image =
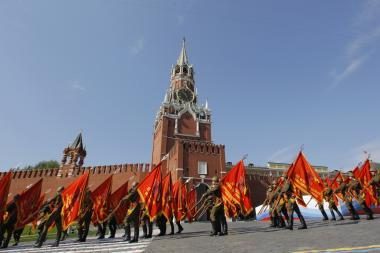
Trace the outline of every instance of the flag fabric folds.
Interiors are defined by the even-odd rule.
[[[162,212],[164,216],[165,216],[167,220],[171,219],[173,214],[172,209],[172,198],[173,200],[172,191],[172,184],[171,173],[169,172],[162,180]]]
[[[109,177],[94,190],[91,192],[91,196],[93,203],[93,215],[92,219],[94,224],[103,223],[107,217],[108,216],[109,202],[109,198],[111,194],[112,186],[112,175]]]
[[[360,174],[358,175],[358,179],[360,182],[363,188],[365,195],[365,201],[367,205],[367,206],[376,205],[376,207],[379,203],[376,197],[376,190],[374,186],[369,186],[369,182],[371,181],[372,177],[371,173],[370,172],[370,167],[371,167],[369,159],[367,159],[362,166],[360,170]]]
[[[41,178],[39,181],[34,184],[28,189],[24,190],[20,195],[19,199],[16,203],[17,207],[17,215],[16,230],[21,228],[23,227],[30,222],[30,215],[35,213],[38,212],[42,204],[43,200],[43,198],[41,202],[41,197],[42,183],[43,179]]]
[[[193,218],[196,213],[196,208],[193,208],[191,211],[190,208],[195,206],[197,202],[197,193],[195,188],[191,190],[190,190],[187,195],[186,202],[188,208],[187,209],[187,217],[189,222],[192,222]]]
[[[295,192],[299,191],[299,194],[310,194],[318,202],[322,202],[323,198],[323,182],[318,173],[314,169],[308,162],[305,157],[301,151],[298,155],[295,161],[287,173],[287,177],[293,184],[294,190]]]
[[[176,221],[180,221],[184,219],[185,219],[187,211],[186,202],[187,192],[186,185],[180,180],[178,180],[173,186],[173,200],[172,204],[173,206],[173,210]]]
[[[63,206],[61,211],[62,221],[63,230],[66,230],[78,217],[81,205],[85,194],[85,190],[88,184],[89,174],[88,170],[84,174],[79,177],[67,187],[63,190],[62,195]]]
[[[162,189],[162,182],[161,167],[161,163],[159,163],[143,180],[138,186],[137,190],[139,194],[141,203],[144,203],[146,210],[147,208],[147,214],[152,222],[156,217],[162,210],[162,195],[161,197]]]
[[[113,210],[116,221],[118,225],[122,224],[125,216],[126,216],[128,210],[129,204],[124,201],[120,203],[121,199],[128,194],[128,181],[121,185],[115,192],[111,193],[109,205],[110,203],[110,208]],[[117,210],[114,209],[117,208]]]
[[[8,173],[3,176],[0,180],[0,220],[1,224],[3,222],[3,218],[7,202],[9,191],[10,186],[12,177],[12,173],[10,170]]]
[[[243,160],[237,163],[221,180],[221,191],[227,217],[236,217],[240,214],[246,216],[250,214],[253,210],[253,208],[249,196],[249,191],[245,181],[246,173]]]

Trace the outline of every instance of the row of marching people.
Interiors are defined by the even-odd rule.
[[[324,209],[324,202],[327,202],[331,215],[331,220],[336,221],[335,213],[339,216],[339,220],[344,220],[343,214],[339,211],[338,206],[339,198],[344,204],[351,216],[350,220],[356,220],[360,219],[358,213],[353,204],[355,199],[367,217],[367,220],[373,220],[373,212],[369,206],[378,206],[380,201],[379,198],[380,174],[374,167],[372,169],[368,158],[359,169],[359,166],[352,171],[345,173],[338,171],[332,179],[328,178],[322,179],[315,171],[308,162],[301,151],[292,165],[278,180],[273,180],[267,191],[267,196],[261,209],[258,214],[260,214],[269,206],[269,215],[272,227],[293,229],[293,216],[295,212],[299,218],[301,225],[298,229],[306,229],[307,225],[298,205],[307,206],[303,199],[303,195],[309,195],[315,199],[324,221],[329,220],[328,216]]]
[[[12,235],[19,240],[23,229],[27,224],[31,224],[39,232],[34,247],[40,248],[46,240],[48,232],[51,228],[56,227],[56,236],[52,247],[58,247],[61,241],[67,236],[69,228],[76,225],[78,230],[78,242],[85,242],[89,233],[91,223],[98,228],[98,239],[105,238],[107,225],[110,231],[110,238],[114,238],[117,227],[123,226],[125,231],[124,240],[133,243],[138,242],[140,224],[143,229],[143,238],[152,238],[153,222],[155,222],[160,231],[159,236],[167,234],[166,225],[170,226],[170,234],[175,234],[174,221],[177,227],[177,233],[181,233],[183,229],[181,222],[186,219],[191,222],[206,214],[210,219],[212,227],[211,235],[227,235],[228,231],[226,219],[226,214],[231,217],[252,212],[252,208],[245,183],[245,170],[243,160],[221,180],[214,176],[210,189],[196,203],[196,190],[190,188],[187,182],[181,177],[173,184],[170,172],[163,177],[161,164],[155,167],[140,183],[134,182],[128,190],[128,178],[116,191],[112,192],[112,175],[93,190],[88,188],[89,174],[88,170],[78,177],[70,184],[64,187],[59,187],[54,197],[44,202],[45,195],[41,194],[42,184],[42,179],[21,193],[16,195],[10,203],[6,204],[12,176],[11,171],[0,180],[0,241],[3,248],[7,248]]]

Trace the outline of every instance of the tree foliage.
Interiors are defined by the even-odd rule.
[[[60,166],[58,162],[59,161],[53,160],[49,160],[45,161],[46,160],[39,162],[33,166],[32,165],[26,166],[25,165],[24,169],[43,169],[58,168]]]

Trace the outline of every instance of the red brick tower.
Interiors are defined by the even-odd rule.
[[[57,177],[68,176],[73,176],[73,172],[75,168],[81,168],[84,162],[84,158],[86,157],[86,150],[83,144],[82,138],[82,134],[80,132],[72,144],[64,149],[63,154],[62,163],[61,161],[61,166],[57,175]]]
[[[198,180],[205,178],[207,180],[216,175],[220,177],[225,171],[225,150],[224,145],[217,145],[212,143],[211,126],[211,111],[206,100],[205,105],[198,105],[197,89],[195,88],[194,71],[193,67],[189,62],[185,45],[185,40],[183,40],[182,48],[176,64],[172,69],[170,86],[165,95],[165,97],[156,116],[154,127],[152,162],[154,164],[158,164],[164,156],[168,154],[168,158],[163,167],[172,172],[174,181],[180,177],[192,177]]]

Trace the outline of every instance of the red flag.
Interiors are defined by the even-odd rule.
[[[355,169],[351,172],[353,172],[354,178],[359,179],[360,178],[361,170],[360,171],[359,167],[355,167]]]
[[[173,186],[173,207],[174,215],[176,219],[176,221],[180,221],[184,219],[186,216],[187,209],[186,206],[186,200],[187,192],[186,185],[180,180],[178,180]]]
[[[378,201],[376,197],[376,190],[374,186],[369,186],[369,182],[371,181],[372,177],[371,173],[370,172],[370,167],[371,167],[369,159],[367,159],[363,165],[361,169],[357,179],[360,181],[364,189],[366,200],[365,200],[367,205],[371,207],[372,204],[377,206],[378,205]]]
[[[108,214],[109,204],[108,200],[111,194],[112,182],[112,175],[111,175],[93,191],[92,190],[91,196],[93,203],[93,214],[92,219],[94,224],[103,223],[106,218],[107,218]]]
[[[27,224],[32,223],[33,230],[34,229],[35,229],[37,225],[37,220],[39,216],[40,210],[44,203],[45,195],[46,194],[42,194],[40,197],[36,206],[38,206],[34,212],[29,215],[28,216],[22,223],[26,225]]]
[[[236,217],[240,213],[245,216],[249,215],[253,210],[253,208],[249,196],[249,191],[245,181],[246,173],[243,160],[242,160],[234,167],[222,178],[221,183],[221,189],[222,197],[224,204],[226,208],[226,215]]]
[[[87,186],[89,177],[89,173],[87,170],[84,174],[79,177],[66,188],[65,188],[61,194],[62,196],[63,205],[61,213],[63,230],[66,230],[78,217],[81,205],[85,194],[85,190]]]
[[[29,222],[28,217],[29,219],[29,215],[34,213],[40,209],[40,204],[43,204],[40,202],[40,198],[42,187],[42,183],[43,179],[41,178],[39,181],[32,185],[29,189],[25,190],[21,193],[19,198],[17,202],[16,201],[17,209],[17,215],[16,230],[21,228],[25,226]]]
[[[12,172],[9,171],[8,173],[3,176],[0,180],[0,223],[4,222],[3,221],[3,218],[7,202],[9,191],[10,186],[12,177]]]
[[[170,172],[163,178],[162,183],[162,211],[167,220],[169,220],[171,219],[173,214],[172,211],[172,198],[173,200],[172,191],[172,183],[171,174]]]
[[[162,189],[161,162],[159,163],[144,179],[139,185],[137,189],[142,202],[144,203],[151,221],[153,221],[156,217],[162,210],[162,199],[161,195]]]
[[[121,199],[128,194],[128,181],[122,185],[114,192],[111,194],[110,199],[110,207],[112,208],[117,224],[123,224],[123,221],[126,215],[128,210],[129,204],[124,201],[120,203]],[[116,212],[115,208],[117,208]]]
[[[187,195],[187,203],[186,203],[188,208],[187,215],[188,221],[191,222],[193,218],[196,213],[196,208],[193,208],[191,211],[190,208],[195,206],[197,201],[197,197],[196,190],[195,188],[191,190],[190,190]]]
[[[294,187],[302,193],[305,194],[309,194],[320,203],[323,199],[323,182],[318,174],[307,161],[302,152],[299,152],[298,156],[293,164],[292,168],[288,170],[288,177],[292,182]]]

